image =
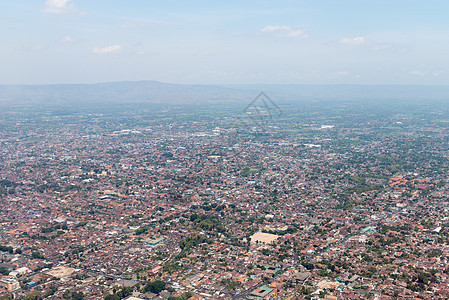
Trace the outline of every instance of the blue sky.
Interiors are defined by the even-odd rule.
[[[322,84],[406,84],[449,85],[449,0],[387,0],[326,0],[228,1],[76,0],[0,0],[0,84],[94,83],[99,82],[133,80],[155,80],[174,83],[223,84],[249,83]]]

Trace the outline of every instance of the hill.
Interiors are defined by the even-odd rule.
[[[275,100],[280,102],[326,100],[387,100],[391,99],[402,100],[449,100],[449,86],[423,86],[389,85],[242,85],[186,85],[165,83],[154,81],[137,81],[133,82],[115,82],[92,84],[25,85],[0,85],[0,104],[45,104],[92,103],[96,102],[107,103],[121,103],[134,102],[172,104],[190,104],[248,102],[254,98],[260,91],[264,91]]]

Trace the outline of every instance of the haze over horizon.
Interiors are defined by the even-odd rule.
[[[449,85],[449,62],[446,57],[449,50],[449,27],[446,14],[449,8],[449,2],[436,0],[426,1],[330,1],[208,1],[167,1],[161,2],[136,0],[129,4],[116,1],[48,0],[0,2],[1,35],[0,48],[1,63],[0,84],[50,84],[153,80],[181,84],[376,84],[427,85]]]

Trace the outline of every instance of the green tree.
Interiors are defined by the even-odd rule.
[[[73,292],[72,295],[72,300],[82,300],[84,298],[84,294],[81,292]]]
[[[38,251],[33,251],[32,254],[32,258],[42,259],[45,257]]]
[[[159,294],[161,291],[165,289],[166,284],[164,281],[156,280],[156,281],[148,283],[144,288],[144,291],[147,292],[151,292],[157,294]]]
[[[28,294],[24,297],[24,300],[41,300],[43,299],[40,292],[38,291],[34,291]]]

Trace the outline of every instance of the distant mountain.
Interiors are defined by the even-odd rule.
[[[248,103],[261,91],[265,91],[273,100],[281,102],[287,101],[340,100],[361,100],[365,99],[402,100],[449,100],[449,86],[421,86],[377,85],[221,85],[185,85],[164,83],[155,81],[136,81],[134,82],[115,82],[92,84],[27,85],[0,85],[0,103],[7,104],[28,104],[33,103],[54,104],[108,102],[118,103],[135,102],[177,104],[226,103],[238,102],[243,103]]]
[[[269,95],[281,101],[310,100],[396,100],[444,100],[449,101],[449,86],[432,86],[410,85],[301,85],[297,84],[289,85],[281,85],[277,84],[271,85],[264,84],[262,85],[225,85],[229,87],[236,89],[242,88],[246,90],[258,91],[263,90]]]
[[[184,85],[163,83],[155,81],[138,81],[134,82],[116,82],[92,84],[69,84],[47,85],[0,85],[0,101],[4,102],[27,103],[64,103],[79,102],[83,103],[96,102],[137,102],[160,103],[169,103],[176,104],[206,102],[233,101],[241,97],[246,96],[241,91],[230,87],[226,87],[202,85]]]

